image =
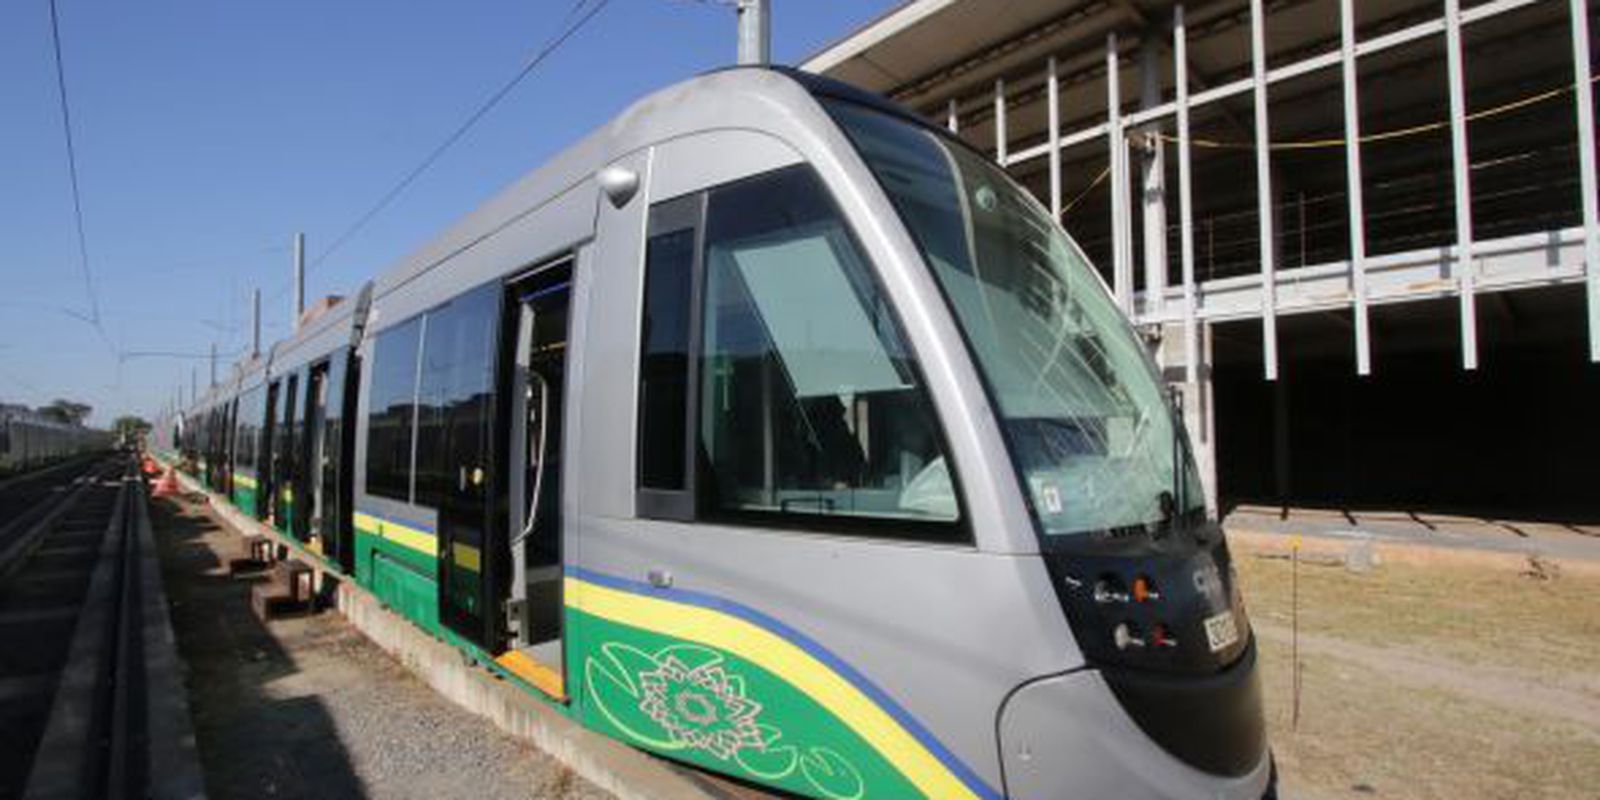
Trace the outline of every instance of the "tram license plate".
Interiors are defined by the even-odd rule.
[[[1233,613],[1231,609],[1204,619],[1204,626],[1211,652],[1218,652],[1236,643],[1239,636]]]

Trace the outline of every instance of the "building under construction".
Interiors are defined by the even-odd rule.
[[[1586,0],[1197,0],[1183,4],[1145,0],[912,0],[808,60],[802,67],[885,94],[992,154],[1062,219],[1151,342],[1169,381],[1181,389],[1191,434],[1220,511],[1241,503],[1468,512],[1515,519],[1600,519],[1600,492],[1593,487],[1600,429],[1588,416],[1600,408],[1600,217],[1597,208],[1590,7]]]

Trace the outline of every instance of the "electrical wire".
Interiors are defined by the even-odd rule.
[[[1564,85],[1466,115],[1463,121],[1472,122],[1509,113],[1563,96],[1574,91],[1574,85]],[[1452,123],[1448,120],[1440,120],[1391,130],[1362,135],[1356,140],[1361,144],[1384,142],[1448,129]],[[1348,143],[1345,137],[1269,142],[1266,149],[1273,151],[1286,151],[1320,149],[1343,147]],[[1256,144],[1245,142],[1232,142],[1190,137],[1191,146],[1208,149],[1254,150]],[[1179,138],[1165,133],[1157,133],[1157,137],[1167,144],[1178,144]],[[1600,82],[1600,74],[1590,79],[1591,84]]]
[[[101,326],[99,303],[92,276],[83,216],[79,178],[64,69],[57,5],[56,0],[49,0],[51,35],[55,70],[72,197],[77,242],[87,298],[89,306],[87,322],[99,331],[101,338],[110,344]]]
[[[1089,195],[1089,193],[1102,183],[1108,177],[1111,167],[1108,165],[1077,195],[1061,209],[1061,214],[1064,215],[1069,212],[1077,205]]]
[[[515,75],[492,94],[450,134],[369,209],[333,240],[332,244],[308,265],[307,270],[317,267],[347,243],[387,207],[519,84],[550,56],[608,5],[611,0],[599,0],[533,56]],[[589,0],[579,0],[568,12],[567,18],[571,19]]]

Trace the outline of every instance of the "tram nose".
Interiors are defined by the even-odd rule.
[[[1216,685],[1198,687],[1212,699],[1203,703],[1186,702],[1181,696],[1168,697],[1167,724],[1190,728],[1203,746],[1209,738],[1214,761],[1205,770],[1194,765],[1193,751],[1181,758],[1161,745],[1131,717],[1119,699],[1119,688],[1101,670],[1089,669],[1027,682],[1011,694],[1001,710],[999,733],[1007,796],[1013,800],[1057,800],[1064,797],[1115,798],[1122,800],[1174,800],[1196,798],[1223,800],[1257,800],[1267,796],[1272,783],[1270,757],[1263,737],[1249,735],[1251,716],[1260,714],[1253,650],[1229,671],[1237,698],[1231,703],[1215,704]]]

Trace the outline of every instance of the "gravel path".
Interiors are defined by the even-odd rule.
[[[216,799],[273,797],[466,799],[525,798],[609,798],[544,753],[497,730],[490,723],[444,701],[335,613],[262,625],[249,608],[250,579],[227,576],[226,561],[238,553],[237,537],[211,518],[201,503],[158,501],[151,506],[179,648],[188,666],[190,700],[208,792]]]

